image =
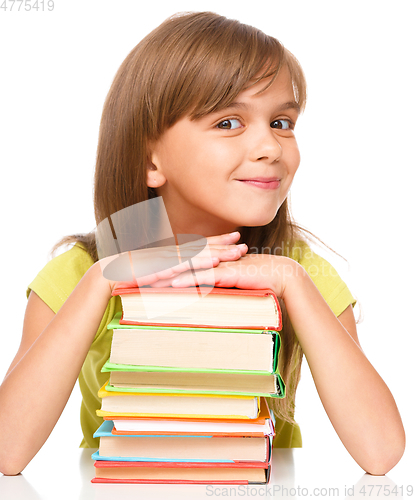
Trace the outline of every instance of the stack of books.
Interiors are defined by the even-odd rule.
[[[107,327],[113,330],[111,354],[102,371],[109,373],[109,382],[98,392],[103,404],[97,412],[105,421],[93,436],[100,438],[99,451],[93,454],[96,476],[91,482],[142,483],[265,484],[269,481],[274,428],[273,416],[264,397],[285,397],[285,387],[278,370],[278,355],[280,347],[281,312],[273,290],[249,290],[214,288],[201,298],[199,288],[145,288],[116,289],[113,294],[121,296],[123,314],[115,317]]]

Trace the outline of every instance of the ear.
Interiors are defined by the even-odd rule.
[[[151,188],[156,188],[160,187],[166,183],[166,179],[162,172],[156,155],[151,152],[151,158],[148,159],[147,164],[147,186]]]

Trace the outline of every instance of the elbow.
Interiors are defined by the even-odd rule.
[[[395,467],[402,457],[405,449],[405,433],[401,437],[396,439],[390,446],[386,447],[382,450],[378,449],[374,454],[373,450],[370,454],[366,455],[360,464],[367,474],[378,476],[387,474],[393,467]]]
[[[7,476],[15,476],[21,473],[37,453],[37,448],[33,453],[33,444],[29,442],[24,436],[22,432],[12,430],[0,420],[0,428],[4,430],[0,440],[0,474]]]
[[[15,457],[11,454],[7,454],[7,452],[3,449],[1,449],[0,456],[0,473],[6,476],[14,476],[19,474],[23,471],[27,464],[22,457]]]
[[[392,454],[386,457],[376,457],[376,459],[369,461],[363,468],[365,471],[367,473],[374,476],[380,476],[385,475],[394,467],[395,467],[400,460],[403,454],[403,450],[402,452],[396,454]]]
[[[20,474],[21,472],[18,468],[8,467],[8,465],[5,465],[5,467],[1,467],[0,472],[2,474],[5,476],[15,476]]]
[[[6,476],[14,476],[19,474],[23,471],[24,467],[25,466],[19,466],[19,464],[18,463],[14,463],[10,461],[1,461],[0,464],[0,473],[1,473]]]

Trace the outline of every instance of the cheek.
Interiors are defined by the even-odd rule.
[[[191,175],[192,169],[191,169],[193,157],[191,147],[182,140],[175,140],[169,138],[169,140],[165,140],[161,148],[159,148],[157,159],[158,161],[158,166],[168,181],[174,181],[175,178],[183,179],[184,173],[187,176]]]
[[[220,141],[206,140],[203,142],[198,140],[196,144],[192,144],[192,148],[194,153],[194,158],[198,166],[199,165],[212,165],[212,167],[223,164],[226,164],[232,156],[232,149],[229,141]]]
[[[293,175],[295,174],[300,164],[300,152],[296,142],[292,145],[287,153],[287,157],[286,158],[288,169],[290,174]]]
[[[295,166],[294,174],[295,173],[296,173],[300,165],[300,159],[301,161],[300,153],[298,150],[297,152]]]
[[[190,141],[187,147],[186,156],[186,163],[189,167],[188,177],[200,179],[204,179],[204,187],[211,183],[214,178],[218,179],[228,177],[230,172],[234,169],[236,153],[229,147],[230,143],[225,141],[210,141],[206,140],[202,143],[199,139],[199,141]]]

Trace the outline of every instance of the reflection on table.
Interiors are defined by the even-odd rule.
[[[56,498],[70,498],[74,500],[113,500],[118,497],[127,500],[140,498],[163,499],[188,499],[232,497],[266,497],[293,500],[315,497],[345,499],[381,499],[386,497],[390,500],[413,495],[410,488],[411,476],[411,456],[405,456],[401,463],[386,476],[372,476],[365,474],[341,446],[328,447],[320,450],[302,449],[277,449],[273,452],[271,480],[267,486],[201,485],[92,484],[90,480],[94,477],[95,472],[91,455],[95,450],[91,449],[80,450],[75,448],[64,453],[46,445],[20,475],[13,477],[0,476],[0,500],[56,500]]]

